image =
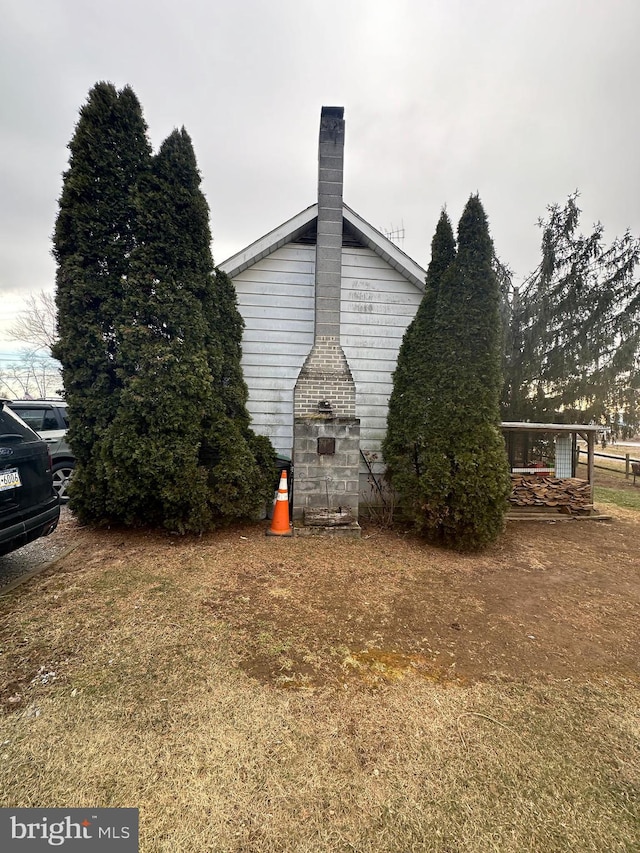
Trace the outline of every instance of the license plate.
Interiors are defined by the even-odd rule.
[[[11,469],[0,472],[0,492],[22,486],[18,469]]]

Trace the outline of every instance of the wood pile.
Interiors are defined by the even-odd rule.
[[[511,474],[512,490],[509,501],[512,506],[538,511],[542,509],[548,509],[569,515],[591,513],[593,509],[591,486],[587,481],[576,478],[558,478],[533,475]]]

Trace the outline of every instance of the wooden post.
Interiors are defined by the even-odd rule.
[[[591,487],[592,498],[593,500],[594,465],[595,459],[595,445],[596,433],[591,431],[587,433],[588,448],[587,473],[587,479]]]
[[[630,454],[626,452],[625,457],[625,479],[629,480],[630,472]]]

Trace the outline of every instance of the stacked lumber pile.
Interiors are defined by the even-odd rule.
[[[525,508],[535,511],[542,509],[547,509],[566,514],[587,514],[593,511],[592,494],[590,484],[585,480],[574,478],[564,478],[544,477],[533,475],[511,474],[512,490],[509,501],[512,506]]]

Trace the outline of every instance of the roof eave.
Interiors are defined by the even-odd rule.
[[[289,220],[251,244],[241,251],[219,264],[219,268],[232,278],[289,242],[293,242],[298,236],[304,232],[317,216],[318,208],[317,203],[307,208]],[[426,272],[394,243],[372,226],[345,204],[343,204],[343,217],[362,239],[363,243],[415,285],[419,290],[424,291]]]
[[[515,422],[502,422],[500,427],[504,430],[539,431],[540,432],[596,432],[601,431],[603,427],[599,425],[591,424],[586,425],[582,424],[567,424],[545,423]]]
[[[367,222],[347,205],[343,203],[343,215],[346,220],[358,233],[366,245],[420,289],[424,292],[425,286],[426,271],[414,261],[394,243],[382,233]]]
[[[284,245],[295,240],[300,234],[304,232],[317,215],[318,207],[316,203],[302,211],[278,227],[257,240],[236,254],[221,263],[217,266],[231,278],[235,276]]]

